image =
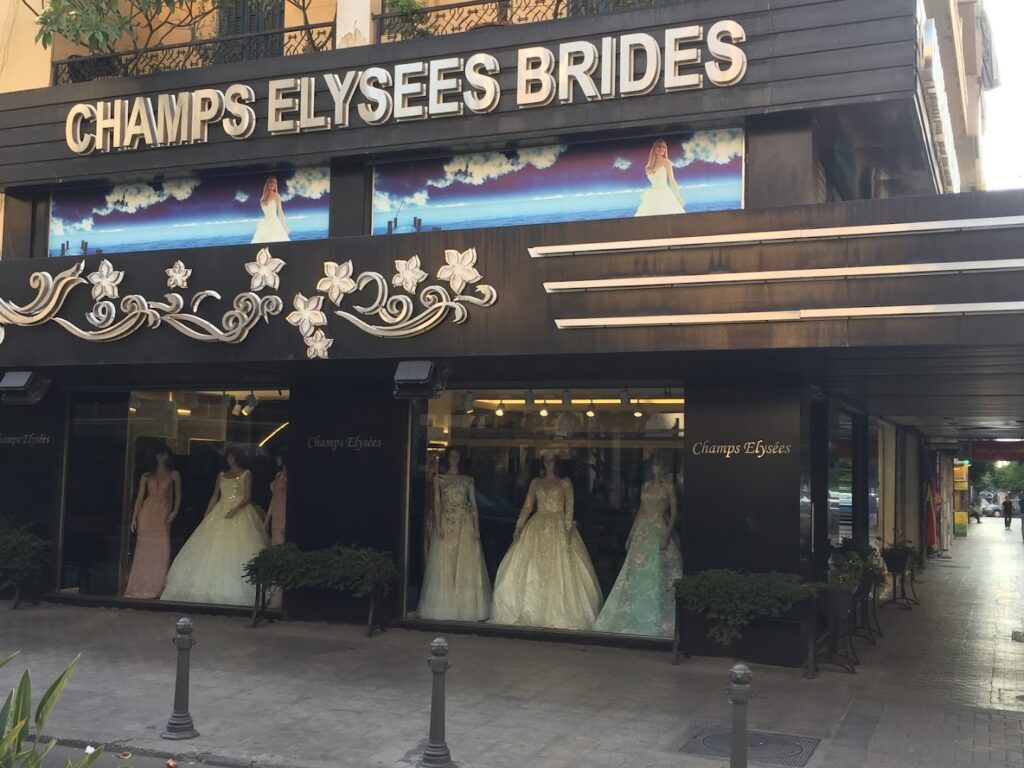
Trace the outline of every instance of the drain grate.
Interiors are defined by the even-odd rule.
[[[801,767],[806,766],[820,740],[816,738],[756,731],[748,731],[748,757],[750,761],[776,765]],[[718,757],[729,757],[731,752],[731,730],[720,726],[708,726],[696,733],[682,748],[682,752],[698,755]]]

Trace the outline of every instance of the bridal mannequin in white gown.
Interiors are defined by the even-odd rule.
[[[251,501],[252,474],[237,465],[237,456],[229,451],[226,456],[229,470],[219,474],[216,487],[203,520],[189,538],[171,565],[161,600],[215,604],[252,605],[255,599],[255,586],[244,581],[243,568],[250,559],[269,544],[260,511]]]
[[[602,594],[589,554],[574,522],[573,489],[570,480],[555,476],[556,453],[550,450],[542,452],[545,475],[532,481],[516,527],[513,543],[503,559],[495,580],[492,619],[493,623],[582,630],[591,628],[601,608]]]
[[[251,243],[287,242],[291,239],[277,187],[277,179],[272,176],[266,180],[260,202],[263,218],[258,224]]]
[[[455,448],[448,452],[448,470],[434,479],[433,518],[429,527],[429,546],[418,612],[420,618],[481,622],[489,617],[491,605],[491,585],[486,569],[480,542],[478,513],[475,496],[475,486],[472,477],[459,473],[461,453]]]

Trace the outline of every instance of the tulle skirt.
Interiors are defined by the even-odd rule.
[[[289,234],[279,219],[275,217],[264,217],[258,224],[251,243],[286,242],[290,240]]]
[[[558,514],[536,514],[526,522],[518,541],[514,542],[502,561],[495,580],[492,623],[583,630],[591,629],[601,607],[602,593],[589,554],[576,527],[566,531],[563,519]]]
[[[447,531],[444,538],[431,536],[418,612],[420,618],[443,620],[481,621],[489,618],[491,607],[491,587],[479,540],[474,536],[472,526],[467,520],[455,529]]]
[[[161,599],[171,601],[236,605],[252,605],[255,600],[255,586],[245,581],[243,571],[245,564],[269,544],[259,508],[249,503],[230,518],[225,518],[227,504],[222,501],[217,503],[192,534],[172,563]]]
[[[667,186],[651,187],[643,193],[641,203],[634,215],[636,217],[657,215],[680,214],[685,213],[685,209],[671,188]]]

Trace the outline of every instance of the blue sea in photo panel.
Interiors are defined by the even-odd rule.
[[[226,175],[206,174],[154,183],[128,183],[59,192],[53,195],[50,220],[49,252],[51,256],[155,251],[182,248],[194,248],[278,241],[285,238],[296,241],[327,238],[329,229],[330,173],[328,167],[310,167],[268,173]],[[283,225],[271,195],[265,208],[260,201],[271,177],[275,179],[284,219]]]
[[[373,235],[396,233],[624,218],[663,213],[691,213],[737,209],[743,206],[743,131],[739,129],[697,132],[626,141],[584,145],[554,145],[504,152],[489,152],[377,166],[374,177]],[[666,179],[646,171],[657,139],[664,141],[663,156],[670,162],[681,200],[679,204]]]

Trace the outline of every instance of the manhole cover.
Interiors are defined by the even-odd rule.
[[[755,762],[787,766],[806,766],[820,740],[815,738],[756,731],[747,731],[748,759]],[[704,728],[691,738],[682,748],[683,752],[699,755],[719,757],[729,757],[731,753],[731,745],[732,735],[729,729],[719,726],[710,726]]]

